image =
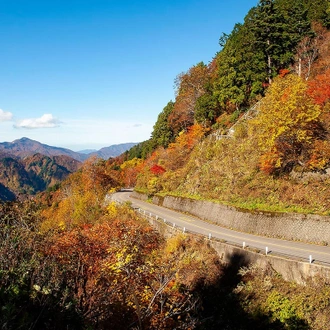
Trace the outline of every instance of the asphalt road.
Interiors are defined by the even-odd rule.
[[[232,230],[204,221],[196,217],[191,216],[133,198],[130,196],[132,191],[128,190],[123,190],[112,195],[112,199],[120,202],[131,201],[133,207],[141,209],[141,212],[149,216],[158,217],[161,222],[165,220],[167,224],[181,228],[187,232],[198,233],[213,238],[224,240],[229,243],[241,246],[245,245],[247,247],[259,249],[261,252],[266,253],[266,248],[268,254],[280,255],[289,258],[302,260],[308,262],[320,263],[330,266],[330,246],[322,246],[297,242],[258,236]]]

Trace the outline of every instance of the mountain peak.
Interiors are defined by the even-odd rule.
[[[35,140],[30,139],[26,137],[21,137],[23,138],[17,139],[11,142],[13,144],[23,144],[30,143],[41,144],[41,143]]]

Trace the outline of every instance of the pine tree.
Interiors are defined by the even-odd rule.
[[[277,69],[283,57],[283,51],[287,46],[286,42],[283,46],[283,31],[285,31],[285,20],[281,12],[276,9],[275,2],[274,0],[260,0],[256,10],[253,23],[255,24],[252,28],[256,38],[257,44],[264,54],[267,65],[267,78],[270,85],[273,78],[277,73]]]
[[[152,143],[154,148],[158,147],[159,146],[167,147],[170,143],[174,141],[174,135],[173,131],[170,126],[168,120],[169,116],[172,112],[174,107],[174,102],[170,101],[164,108],[162,112],[158,115],[158,118],[153,128],[153,131],[151,137]]]

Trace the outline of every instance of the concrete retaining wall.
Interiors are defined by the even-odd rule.
[[[305,284],[317,276],[325,278],[330,278],[330,268],[314,264],[310,264],[306,262],[296,261],[268,255],[268,256],[258,253],[216,241],[205,238],[209,245],[215,249],[223,262],[229,264],[234,262],[236,267],[245,266],[251,264],[255,264],[263,269],[267,269],[269,267],[273,268],[277,273],[281,274],[284,279],[288,281],[294,281],[300,284]],[[181,229],[174,228],[165,224],[164,223],[153,218],[148,218],[151,225],[165,237],[170,237],[179,233],[183,233]]]
[[[314,215],[307,215],[290,213],[284,214],[279,213],[246,211],[206,201],[202,201],[185,198],[168,196],[164,197],[154,196],[152,203],[182,212],[189,213],[202,219],[211,221],[221,226],[243,232],[259,235],[317,244],[330,244],[330,217]],[[134,192],[133,196],[140,199],[147,200],[147,195]]]

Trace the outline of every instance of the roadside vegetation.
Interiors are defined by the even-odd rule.
[[[103,207],[96,203],[101,212],[75,223],[53,218],[51,226],[45,206],[30,201],[0,204],[0,322],[3,329],[201,329],[329,329],[330,295],[330,284],[324,279],[315,280],[305,286],[286,282],[271,269],[262,271],[249,264],[240,269],[239,255],[233,255],[230,263],[223,263],[205,240],[188,235],[180,234],[166,240],[153,230],[145,220],[136,214],[129,204],[119,205],[111,203]],[[58,191],[69,189],[73,183],[67,180]],[[62,199],[54,196],[53,201],[60,209]]]

